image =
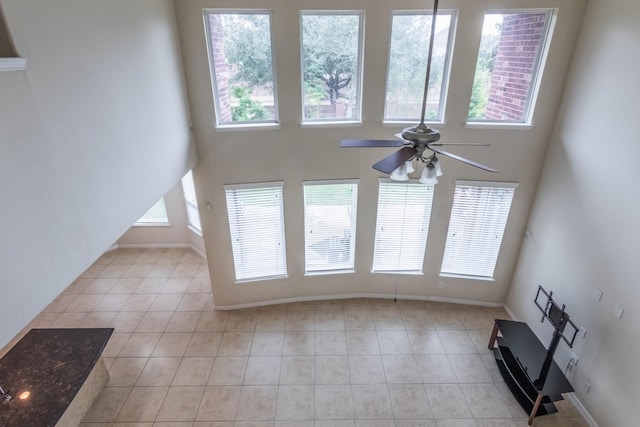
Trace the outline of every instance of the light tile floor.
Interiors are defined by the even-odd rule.
[[[112,378],[85,418],[82,427],[348,427],[526,427],[526,413],[517,404],[503,382],[492,355],[486,346],[495,318],[508,318],[505,310],[411,300],[355,299],[300,302],[234,311],[214,311],[206,262],[190,249],[120,249],[106,253],[59,296],[28,327],[112,327],[116,329],[103,355]],[[534,419],[534,427],[588,426],[571,403],[566,400],[558,403],[559,413]]]

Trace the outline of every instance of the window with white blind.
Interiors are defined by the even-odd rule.
[[[166,210],[164,198],[161,198],[140,218],[136,221],[135,226],[153,226],[157,225],[161,226],[165,226],[169,225],[168,215]]]
[[[304,182],[305,259],[305,273],[333,273],[350,272],[354,270],[354,262],[357,200],[358,180],[353,180],[334,182],[336,181]]]
[[[384,179],[379,182],[378,206],[372,272],[387,272],[407,274],[421,274],[424,258],[429,226],[434,187],[421,184],[414,181],[403,183],[397,183]]]
[[[225,191],[236,278],[237,282],[287,277],[283,203],[283,182],[271,182],[254,184],[224,185]]]
[[[518,184],[512,183],[457,181],[441,271],[441,275],[450,275],[481,279],[492,279],[515,189]]]
[[[195,189],[195,186],[191,170],[181,180],[187,213],[189,224],[189,228],[198,234],[202,236],[201,225]]]

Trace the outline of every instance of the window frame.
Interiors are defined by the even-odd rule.
[[[275,59],[274,33],[273,24],[273,14],[272,10],[264,9],[234,9],[212,8],[203,8],[203,21],[205,29],[205,34],[209,67],[209,73],[211,81],[214,112],[214,127],[217,131],[244,130],[280,129],[276,63]],[[211,28],[209,24],[209,14],[224,14],[231,15],[235,14],[254,15],[264,14],[269,16],[269,27],[273,91],[274,113],[274,118],[271,120],[238,122],[223,122],[220,120],[221,114],[221,110],[218,93],[218,84],[215,72],[215,63],[212,51]]]
[[[150,208],[132,225],[135,227],[167,227],[171,226],[169,219],[168,212],[166,206],[166,201],[164,196],[154,203],[151,208]],[[145,216],[160,203],[161,201],[163,209],[164,207],[164,212],[166,221],[144,221]]]
[[[497,266],[504,239],[504,235],[506,230],[513,205],[513,200],[515,196],[515,191],[520,184],[513,182],[481,181],[461,180],[456,180],[454,190],[451,213],[449,219],[449,224],[447,228],[446,239],[442,257],[442,261],[439,273],[439,277],[446,277],[485,281],[495,281],[495,270]],[[451,225],[455,221],[456,209],[456,194],[459,187],[469,187],[490,188],[511,189],[511,199],[509,202],[508,210],[504,216],[504,223],[502,227],[499,244],[497,245],[495,253],[487,253],[494,258],[491,275],[473,274],[450,271],[444,271],[449,246],[451,233]],[[482,241],[475,240],[471,243],[479,244],[486,248],[492,244],[488,241],[489,237],[484,236]],[[482,211],[475,211],[474,214],[478,215]],[[497,221],[502,218],[496,218]]]
[[[474,119],[469,118],[469,108],[471,104],[471,93],[467,107],[467,117],[465,120],[465,128],[476,129],[489,129],[512,128],[529,129],[533,127],[533,119],[535,112],[543,75],[545,70],[552,40],[558,13],[558,8],[544,8],[500,9],[494,9],[488,10],[483,13],[483,25],[487,15],[494,15],[499,14],[506,15],[543,13],[547,15],[545,22],[544,34],[541,40],[539,51],[535,64],[534,71],[531,76],[531,81],[527,97],[527,107],[523,114],[522,121]],[[480,46],[482,42],[482,33],[481,33],[477,52],[478,58],[480,54]],[[473,76],[474,82],[477,69],[477,60]]]
[[[301,127],[348,127],[362,124],[363,87],[364,65],[364,44],[365,10],[301,10],[299,12],[299,31],[300,67],[301,89]],[[358,38],[357,72],[358,80],[356,88],[356,109],[357,113],[355,118],[341,119],[305,119],[305,81],[303,26],[303,16],[306,15],[356,15],[359,17]]]
[[[437,120],[425,120],[428,124],[444,125],[445,121],[446,107],[450,83],[450,80],[457,28],[459,11],[456,9],[443,9],[438,11],[436,21],[442,14],[450,15],[450,22],[447,43],[447,50],[445,57],[442,86],[441,86]],[[386,114],[387,108],[387,95],[389,87],[389,76],[391,65],[391,45],[393,34],[393,20],[395,16],[420,15],[433,15],[433,11],[424,9],[413,9],[411,10],[392,10],[390,18],[390,27],[388,48],[387,55],[387,70],[385,76],[385,86],[382,125],[387,126],[413,124],[417,123],[421,119],[419,114],[414,118],[387,118]]]
[[[345,179],[341,180],[328,180],[306,181],[302,181],[303,191],[303,206],[305,262],[305,275],[319,275],[340,274],[351,273],[355,272],[355,252],[356,242],[357,220],[358,189],[359,185],[359,179]],[[349,252],[350,265],[343,268],[327,268],[309,269],[307,255],[309,248],[307,242],[308,229],[307,206],[307,197],[306,188],[310,186],[330,186],[333,185],[352,185],[352,218],[350,230],[351,232]]]
[[[397,182],[387,178],[379,178],[378,189],[376,217],[374,236],[374,244],[371,273],[376,274],[395,274],[424,275],[424,265],[428,241],[429,229],[431,225],[431,217],[433,210],[433,201],[435,193],[434,186],[425,185],[420,183],[415,179],[411,179],[407,181]],[[383,185],[390,184],[393,186],[403,186],[414,185],[417,187],[424,187],[428,193],[425,195],[428,199],[425,205],[424,232],[424,240],[420,243],[423,256],[415,258],[420,260],[419,265],[412,269],[399,269],[400,260],[398,263],[398,269],[392,269],[382,268],[382,266],[376,267],[376,258],[382,255],[378,255],[378,243],[381,239],[379,235],[380,217],[380,198]],[[401,253],[396,256],[402,259]]]
[[[232,248],[232,256],[234,265],[235,283],[238,284],[251,282],[288,278],[287,263],[286,241],[284,212],[284,181],[278,181],[276,182],[264,182],[241,184],[227,184],[223,185],[224,192],[227,211],[228,229]],[[262,188],[279,189],[279,220],[277,225],[279,234],[281,238],[279,245],[281,248],[276,258],[283,264],[277,265],[274,269],[274,274],[267,274],[260,276],[253,276],[243,275],[240,279],[238,272],[243,269],[239,266],[236,254],[239,250],[234,243],[234,231],[238,232],[241,230],[234,230],[231,217],[232,213],[229,202],[229,192],[247,190],[264,189]]]
[[[193,177],[192,169],[181,179],[181,184],[187,213],[188,227],[193,232],[202,237],[203,236],[202,231],[201,222],[197,200],[197,194],[195,188],[195,181]],[[193,191],[193,201],[191,200],[191,188]],[[194,216],[197,221],[197,225],[194,221]]]

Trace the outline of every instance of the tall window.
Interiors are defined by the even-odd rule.
[[[432,14],[424,12],[402,12],[394,11],[392,17],[392,25],[384,116],[385,121],[416,121],[420,118],[429,44]],[[455,17],[455,12],[443,11],[438,13],[436,20],[436,31],[434,40],[432,65],[430,75],[426,114],[426,119],[432,121],[442,121],[447,88]]]
[[[548,35],[553,11],[517,11],[501,13],[490,13],[485,16],[468,117],[469,122],[496,122],[529,123],[532,118],[534,100],[541,75],[543,53],[548,45]]]
[[[181,179],[189,224],[189,226],[192,230],[201,235],[202,233],[197,201],[194,182],[191,170]]]
[[[357,181],[345,181],[334,183],[324,182],[304,182],[305,252],[305,272],[310,273],[329,272],[333,273],[353,271],[354,265],[357,194],[358,185]]]
[[[169,224],[164,198],[162,198],[156,202],[134,225],[165,225]]]
[[[387,272],[411,274],[421,274],[427,240],[434,187],[412,182],[406,183],[397,183],[381,180],[379,185],[378,204],[374,249],[373,272]]]
[[[271,13],[267,11],[239,11],[205,10],[205,23],[214,92],[217,125],[269,123],[277,123],[277,108],[273,60],[271,24]]]
[[[237,282],[287,277],[284,222],[282,182],[272,183],[229,185],[224,186],[226,199],[236,278]]]
[[[471,278],[492,279],[513,197],[517,184],[464,181],[457,181],[441,272],[445,275],[466,276]]]
[[[359,121],[361,112],[361,77],[362,73],[363,17],[362,12],[302,12],[301,17],[303,101],[303,122],[322,121]]]

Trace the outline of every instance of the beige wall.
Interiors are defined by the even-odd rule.
[[[500,303],[506,296],[546,147],[583,13],[584,0],[442,1],[440,7],[460,10],[446,114],[446,126],[440,129],[446,142],[491,142],[491,147],[458,147],[455,152],[499,168],[501,174],[493,175],[447,159],[443,160],[445,174],[436,188],[423,276],[371,274],[378,178],[382,176],[370,166],[392,151],[384,149],[356,150],[339,149],[338,144],[342,138],[390,138],[403,127],[381,127],[391,9],[425,9],[424,1],[403,0],[394,2],[303,0],[296,2],[280,0],[193,0],[175,2],[195,133],[200,162],[195,174],[201,205],[210,202],[213,210],[203,213],[202,220],[215,300],[218,306],[229,306],[269,300],[345,294],[393,294],[397,286],[398,294]],[[527,8],[560,7],[558,18],[532,129],[468,129],[465,125],[484,11],[490,9]],[[281,128],[277,130],[216,132],[202,11],[207,8],[265,8],[273,10],[275,57],[277,73]],[[363,125],[359,127],[304,129],[300,127],[299,9],[366,9],[364,68]],[[438,277],[443,252],[456,179],[494,180],[519,183],[493,282]],[[223,184],[284,180],[284,202],[289,279],[235,284]],[[302,180],[360,178],[355,275],[304,276]]]
[[[539,315],[532,302],[539,283],[554,292],[558,302],[566,304],[573,321],[587,330],[586,339],[579,338],[573,350],[580,360],[572,379],[577,396],[600,426],[631,427],[638,425],[638,403],[640,399],[640,369],[637,364],[640,353],[640,265],[638,261],[640,233],[638,218],[640,203],[638,198],[640,143],[638,136],[640,47],[640,4],[635,0],[591,0],[589,5],[557,124],[554,131],[528,226],[532,235],[524,240],[508,304],[518,317],[534,326],[545,343],[551,336],[550,326],[539,324]],[[558,361],[564,369],[569,356],[568,346],[561,342],[557,354]],[[624,308],[623,318],[617,319],[613,314],[618,303]],[[597,287],[605,293],[600,303],[593,297]],[[590,381],[591,390],[587,395],[583,388],[584,380]]]
[[[27,71],[0,73],[0,263],[0,348],[8,341],[112,244],[120,235],[195,164],[195,150],[191,140],[173,3],[168,0],[95,0],[90,2],[79,0],[0,0],[17,53],[28,59]]]

